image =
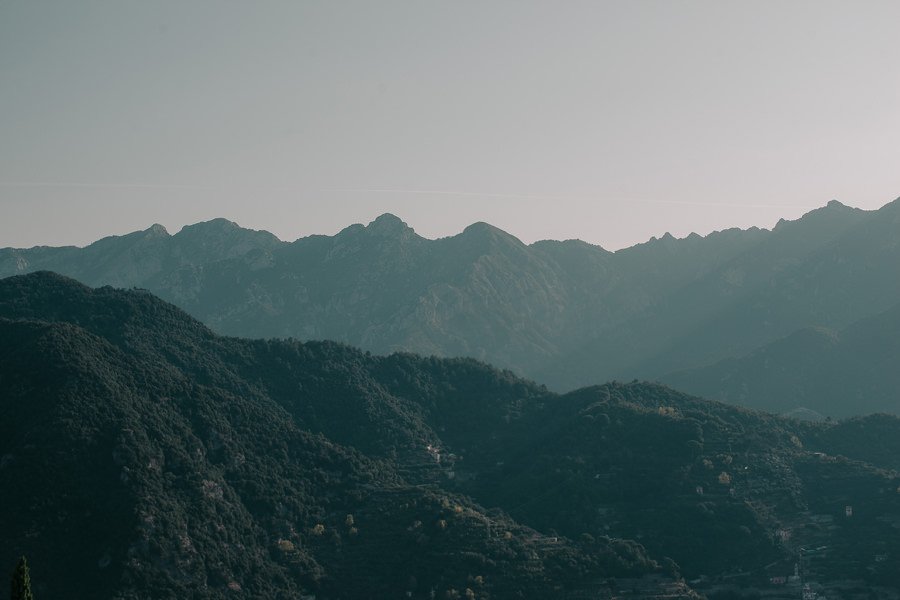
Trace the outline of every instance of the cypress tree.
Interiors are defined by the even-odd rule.
[[[11,600],[34,600],[31,589],[30,574],[25,557],[21,556],[12,575],[11,588]]]

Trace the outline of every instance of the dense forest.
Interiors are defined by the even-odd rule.
[[[728,594],[728,585],[761,586],[800,570],[803,580],[825,586],[851,581],[873,590],[899,590],[900,478],[896,454],[900,418],[880,415],[840,422],[801,422],[691,397],[657,384],[612,382],[562,395],[474,360],[429,358],[403,353],[380,357],[339,343],[225,338],[147,291],[88,287],[51,272],[0,279],[0,564],[13,566],[20,555],[27,555],[36,595],[61,598],[78,588],[98,598],[253,597],[381,598],[385,597],[520,598],[616,596],[627,589],[642,597]]]

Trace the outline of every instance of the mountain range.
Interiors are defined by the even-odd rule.
[[[866,388],[866,403],[839,402],[836,387],[806,379],[800,385],[754,367],[764,356],[781,351],[779,368],[798,374],[816,348],[787,348],[826,330],[847,334],[900,303],[900,200],[875,211],[861,211],[833,201],[795,221],[782,221],[772,229],[729,230],[677,239],[669,235],[613,253],[580,241],[542,241],[529,245],[486,223],[474,223],[457,236],[425,240],[394,215],[383,215],[367,226],[353,225],[333,236],[311,236],[287,243],[266,232],[248,230],[223,219],[188,226],[172,236],[159,224],[140,232],[106,238],[86,247],[0,249],[0,277],[50,269],[91,285],[145,288],[182,308],[221,334],[238,336],[337,340],[380,354],[406,350],[424,355],[475,357],[562,391],[613,379],[661,380],[709,396],[784,413],[802,406],[829,416],[847,416],[864,410],[900,413],[890,374],[874,366],[897,350],[889,335],[868,349],[870,363],[841,363],[838,369],[848,390]]]
[[[113,598],[228,597],[411,598],[693,598],[697,591],[718,599],[751,587],[778,590],[797,571],[815,590],[861,592],[885,598],[900,592],[900,473],[900,418],[880,414],[838,422],[803,422],[699,399],[650,382],[611,383],[562,394],[471,359],[443,359],[402,353],[380,356],[337,343],[225,338],[146,290],[94,289],[54,273],[42,272],[0,279],[0,561],[11,565],[18,555],[27,554],[38,594],[57,598],[78,589],[84,597]]]
[[[889,310],[857,321],[840,330],[817,327],[805,328],[766,345],[743,357],[724,360],[710,366],[674,373],[663,377],[663,381],[679,389],[705,397],[759,409],[778,412],[785,406],[815,407],[819,419],[826,415],[868,414],[880,412],[900,412],[900,375],[896,368],[900,361],[900,303]]]

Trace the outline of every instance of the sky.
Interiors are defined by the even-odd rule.
[[[81,244],[161,223],[173,233],[188,224],[221,216],[290,241],[309,234],[332,234],[352,223],[367,223],[385,211],[398,215],[427,238],[454,235],[473,222],[486,221],[526,241],[578,238],[614,250],[669,232],[678,237],[733,227],[771,227],[781,218],[792,219],[833,199],[870,210],[900,197],[900,45],[896,38],[900,1],[565,0],[345,1],[310,2],[0,0],[0,247]]]

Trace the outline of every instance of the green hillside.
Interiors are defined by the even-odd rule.
[[[442,359],[403,354],[379,357],[337,343],[239,339],[218,336],[178,309],[143,291],[89,288],[53,273],[39,273],[0,280],[0,542],[0,559],[12,566],[19,555],[27,554],[37,592],[51,598],[74,588],[96,591],[97,598],[252,597],[382,598],[396,595],[503,598],[619,596],[626,589],[641,590],[631,597],[689,597],[682,575],[710,598],[791,575],[799,563],[804,580],[831,590],[845,584],[900,591],[900,544],[892,526],[900,521],[900,483],[893,440],[900,439],[900,419],[886,416],[832,423],[805,423],[695,398],[647,382],[611,383],[562,395],[470,359]]]

